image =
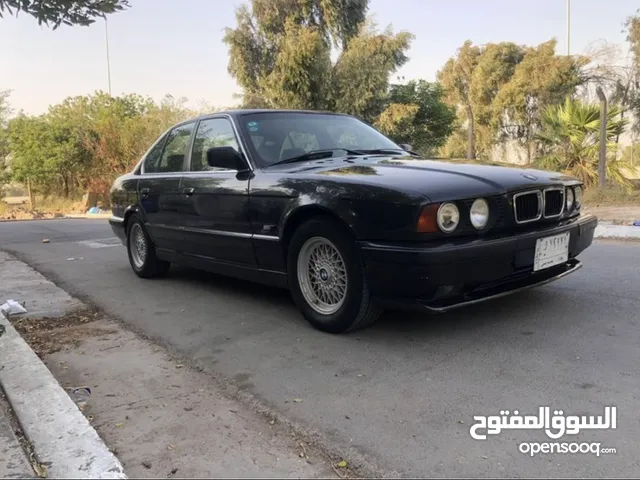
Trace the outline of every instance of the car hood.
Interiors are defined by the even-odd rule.
[[[347,181],[390,187],[398,190],[416,192],[426,196],[432,201],[439,201],[502,194],[512,191],[551,185],[566,185],[578,182],[573,178],[559,173],[538,170],[485,165],[448,163],[440,161],[415,159],[405,160],[392,157],[342,158],[333,158],[315,161],[302,164],[286,165],[288,173],[294,173],[338,177]]]

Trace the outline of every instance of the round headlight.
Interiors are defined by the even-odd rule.
[[[485,199],[479,198],[474,201],[470,209],[470,220],[472,224],[476,229],[480,229],[484,228],[487,224],[489,219],[489,207],[488,203]]]
[[[577,186],[574,190],[575,196],[574,202],[577,209],[580,207],[582,202],[583,190],[581,186]]]
[[[574,199],[575,201],[574,193],[573,189],[567,187],[566,192],[566,207],[567,211],[571,211],[574,205]]]
[[[459,211],[456,205],[452,203],[443,203],[439,208],[437,214],[437,222],[439,227],[442,231],[446,233],[450,233],[454,231],[457,227],[459,223],[460,218]]]

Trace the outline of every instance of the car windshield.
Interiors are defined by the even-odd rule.
[[[383,150],[403,151],[399,146],[377,131],[363,122],[353,117],[338,115],[314,113],[278,112],[253,113],[240,116],[241,127],[251,140],[251,147],[261,166],[265,167],[316,151],[327,151],[326,156],[341,156],[354,151],[361,152]]]

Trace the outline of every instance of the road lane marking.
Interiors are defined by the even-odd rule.
[[[109,237],[111,238],[80,241],[76,243],[93,249],[102,248],[114,247],[121,246],[122,244],[119,238],[115,237]]]

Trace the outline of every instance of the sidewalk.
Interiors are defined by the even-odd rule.
[[[4,399],[0,399],[0,478],[37,478],[31,467],[25,452],[18,441],[14,433],[7,415],[8,405]]]

